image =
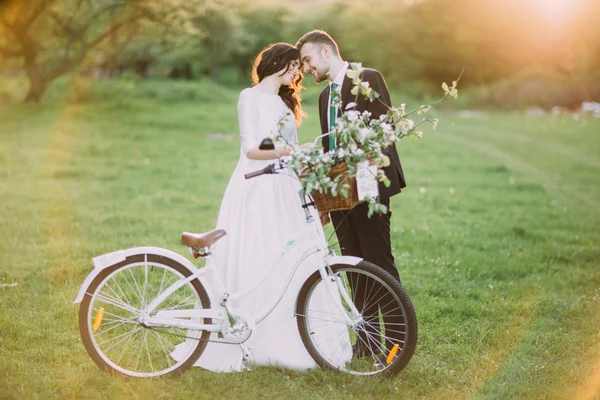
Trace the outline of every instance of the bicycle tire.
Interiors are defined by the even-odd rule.
[[[166,375],[178,375],[189,369],[201,355],[205,348],[210,335],[209,331],[194,331],[193,335],[200,336],[193,339],[189,339],[189,348],[183,360],[177,360],[166,368],[154,371],[135,371],[120,365],[124,353],[128,351],[125,347],[133,338],[138,336],[136,332],[143,332],[148,360],[153,369],[152,358],[156,352],[153,347],[151,356],[148,344],[148,333],[151,329],[150,338],[160,345],[166,361],[176,346],[167,338],[182,336],[187,337],[190,333],[184,329],[181,336],[167,331],[173,328],[159,329],[152,329],[135,322],[135,312],[112,306],[116,301],[115,297],[125,297],[128,301],[133,298],[137,290],[138,296],[143,298],[147,290],[154,293],[154,288],[149,289],[148,272],[148,266],[154,274],[155,268],[163,270],[162,284],[164,285],[166,275],[174,272],[173,280],[191,276],[192,272],[181,264],[174,260],[160,255],[142,254],[131,256],[119,263],[106,268],[91,282],[81,303],[79,314],[79,328],[85,349],[95,363],[103,370],[119,375],[145,378]],[[111,307],[113,322],[111,327],[104,330],[100,330],[102,334],[116,335],[120,330],[135,326],[136,331],[130,334],[124,346],[118,361],[113,359],[100,348],[100,344],[97,338],[101,335],[94,331],[94,323],[98,318],[99,309],[97,306],[110,295],[110,300],[107,304]],[[178,291],[185,290],[195,296],[194,307],[210,308],[210,301],[206,291],[199,279],[195,279],[175,292],[172,296],[184,296]],[[132,279],[128,282],[132,289],[128,296],[128,290],[119,290],[107,285],[111,278],[118,277],[120,272],[125,273],[128,269]],[[134,274],[131,270],[135,267],[145,265],[146,284],[143,295]],[[104,287],[113,291],[109,295],[100,293]],[[211,318],[203,318],[203,323],[210,324]],[[129,279],[128,275],[123,275],[123,283]],[[137,368],[142,354],[138,354]],[[128,311],[132,316],[128,317],[124,314]],[[124,307],[124,301],[118,305]],[[138,289],[130,282],[135,282]],[[102,311],[103,316],[109,311]],[[163,332],[167,339],[162,339]],[[166,299],[162,304],[170,300]],[[146,304],[150,303],[150,298]]]

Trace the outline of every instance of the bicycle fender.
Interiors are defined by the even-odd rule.
[[[360,262],[364,260],[363,259],[358,257],[350,256],[327,256],[327,261],[329,265],[343,264],[355,266]]]
[[[104,269],[123,261],[128,257],[136,255],[157,255],[172,259],[186,268],[193,273],[197,272],[198,268],[189,260],[177,253],[163,248],[146,246],[148,247],[136,247],[104,254],[93,258],[94,268],[88,275],[80,288],[76,298],[73,304],[79,303],[82,301],[87,289],[92,282]],[[202,282],[203,280],[201,276],[197,278]],[[209,288],[204,284],[205,290]]]

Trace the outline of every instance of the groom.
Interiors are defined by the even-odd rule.
[[[341,58],[336,42],[325,31],[315,30],[304,34],[295,45],[299,49],[304,72],[311,74],[317,83],[328,81],[319,97],[319,109],[321,128],[323,134],[331,131],[335,125],[336,119],[340,117],[348,103],[356,101],[355,110],[360,112],[369,111],[372,119],[378,119],[382,114],[386,114],[391,103],[389,92],[384,79],[380,72],[365,67],[361,80],[369,82],[371,88],[380,94],[380,99],[372,102],[359,95],[357,100],[351,93],[352,80],[345,75],[349,64]],[[390,224],[391,211],[389,211],[390,197],[399,193],[406,185],[396,146],[393,144],[382,151],[390,160],[390,165],[383,169],[390,182],[390,187],[379,183],[379,202],[388,207],[388,214],[375,213],[368,219],[368,203],[364,202],[349,211],[335,211],[330,214],[343,254],[360,257],[383,268],[400,282],[399,274],[391,251]],[[336,109],[331,106],[331,89],[338,91],[341,95],[341,107]],[[335,138],[326,135],[322,141],[325,152],[335,147]]]

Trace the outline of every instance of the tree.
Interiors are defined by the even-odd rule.
[[[188,22],[195,16],[201,14],[204,5],[207,0],[158,0],[150,2],[130,0],[38,0],[19,1],[15,0],[6,4],[0,16],[0,55],[4,58],[20,59],[30,84],[29,90],[25,98],[26,102],[39,102],[50,85],[56,78],[72,71],[78,66],[101,44],[110,38],[114,38],[123,28],[138,24],[142,21],[150,21],[156,24],[189,31],[195,28]]]

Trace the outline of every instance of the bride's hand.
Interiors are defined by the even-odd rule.
[[[299,146],[300,150],[303,150],[308,149],[314,147],[313,143],[310,142],[302,144]]]

